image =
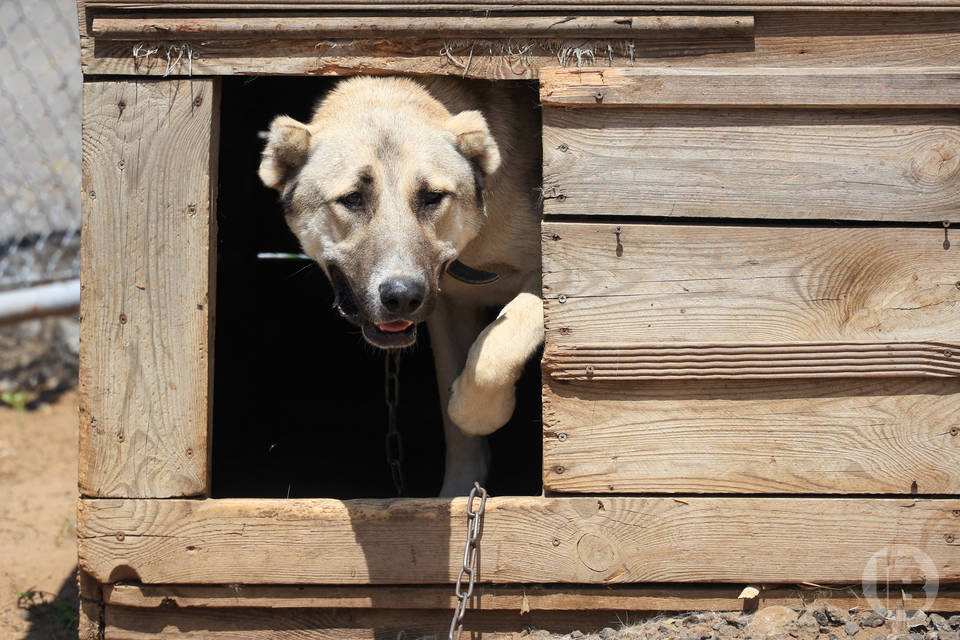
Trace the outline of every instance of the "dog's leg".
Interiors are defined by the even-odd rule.
[[[437,307],[428,320],[428,326],[435,364],[443,417],[446,452],[444,478],[440,496],[447,497],[466,495],[472,487],[474,481],[485,482],[489,463],[489,448],[485,437],[468,435],[459,429],[451,420],[447,410],[452,382],[465,362],[471,344],[483,327],[483,310],[460,307],[442,298],[438,302]]]
[[[466,434],[485,435],[497,430],[509,420],[515,408],[515,385],[527,361],[544,340],[543,309],[541,297],[526,290],[518,295],[502,309],[497,319],[483,330],[470,348],[465,366],[453,384],[448,411],[452,419]]]

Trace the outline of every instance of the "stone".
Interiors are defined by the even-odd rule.
[[[960,629],[960,615],[952,615],[947,620],[948,624],[954,629]]]
[[[745,616],[739,612],[725,612],[721,614],[722,619],[734,626],[742,626],[749,621],[749,616]]]
[[[720,636],[736,636],[738,633],[738,629],[732,625],[728,624],[723,624],[717,631]]]
[[[855,636],[861,629],[859,625],[855,622],[851,621],[844,624],[844,631],[850,636]]]
[[[798,618],[797,612],[785,606],[776,605],[766,607],[757,611],[749,623],[746,628],[747,633],[755,637],[762,637],[778,633],[783,633],[786,624],[795,620]]]
[[[941,614],[933,613],[928,616],[929,621],[937,631],[946,631],[950,630],[950,625],[947,620]]]
[[[907,619],[907,624],[908,628],[911,632],[918,631],[925,631],[928,623],[928,616],[921,609],[910,614]]]
[[[956,631],[949,630],[947,631],[942,631],[939,633],[940,637],[940,640],[960,640],[960,632]]]
[[[863,627],[874,628],[883,626],[886,620],[883,614],[879,613],[875,611],[865,611],[860,614],[860,623]]]
[[[616,638],[617,634],[615,630],[609,627],[604,627],[606,628],[601,629],[599,633],[599,637],[603,640],[610,640]]]
[[[574,630],[570,632],[569,637],[572,639],[576,639],[583,638],[584,634],[579,630]]]

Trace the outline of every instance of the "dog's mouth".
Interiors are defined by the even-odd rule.
[[[403,348],[411,345],[416,342],[417,325],[409,321],[404,320],[376,323],[364,323],[362,327],[363,337],[374,346],[385,349]]]
[[[401,319],[376,323],[365,321],[356,297],[348,280],[342,270],[334,264],[330,264],[328,270],[335,296],[335,306],[338,312],[345,320],[361,327],[365,340],[373,346],[384,349],[390,349],[408,347],[416,342],[417,325],[409,320]]]
[[[335,264],[330,264],[328,268],[329,276],[334,290],[335,300],[335,307],[340,315],[345,319],[359,325],[358,319],[360,314],[360,309],[355,296],[349,282],[343,272]]]

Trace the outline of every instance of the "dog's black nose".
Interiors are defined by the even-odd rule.
[[[386,280],[379,285],[380,298],[384,307],[392,313],[403,316],[414,312],[422,305],[426,291],[425,283],[418,279],[405,276],[395,276]]]

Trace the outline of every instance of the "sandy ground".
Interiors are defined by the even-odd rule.
[[[68,392],[52,403],[21,411],[0,405],[0,638],[12,640],[57,640],[76,637],[77,601],[76,583],[77,401],[76,392]]]

